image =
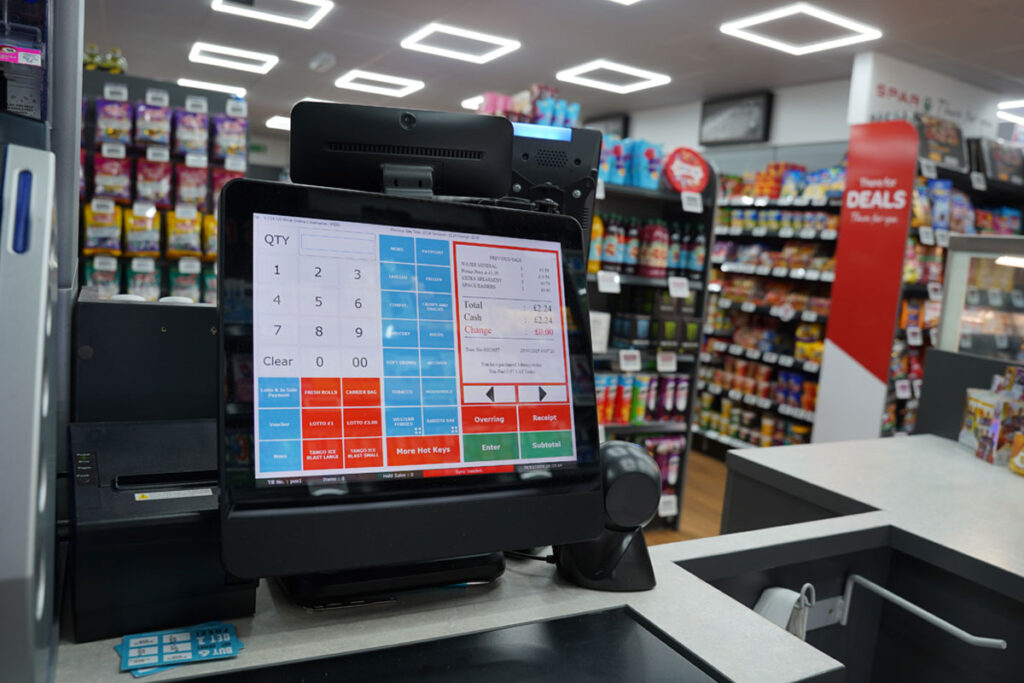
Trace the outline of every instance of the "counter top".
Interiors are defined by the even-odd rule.
[[[731,681],[841,680],[841,664],[777,627],[683,569],[676,563],[829,537],[832,549],[846,537],[851,545],[873,543],[875,537],[895,538],[925,555],[934,548],[937,562],[957,558],[958,569],[967,564],[988,583],[1024,601],[1024,492],[1024,482],[1007,470],[978,461],[954,442],[929,436],[733,451],[728,458],[729,468],[831,509],[850,511],[852,500],[870,512],[654,547],[651,553],[658,584],[652,592],[608,593],[580,589],[559,579],[552,564],[513,559],[501,579],[489,585],[428,590],[404,594],[396,602],[317,613],[308,612],[289,603],[264,580],[258,591],[255,617],[233,620],[246,649],[235,659],[189,665],[153,676],[153,681],[172,680],[425,641],[624,606]],[[83,644],[61,643],[56,682],[123,681],[113,649],[116,639]]]
[[[383,648],[625,606],[732,681],[759,681],[840,680],[841,664],[765,620],[666,559],[656,559],[655,568],[658,585],[653,591],[634,593],[609,593],[580,589],[557,578],[553,565],[527,560],[511,560],[503,577],[488,585],[427,590],[404,594],[397,602],[313,613],[292,605],[264,580],[260,585],[254,618],[232,620],[246,649],[237,658],[188,665],[150,677],[155,681],[179,680],[200,675],[262,667],[273,664]],[[120,640],[111,639],[81,644],[62,642],[58,655],[57,683],[125,681],[128,675],[118,673],[118,660],[112,647]]]
[[[728,468],[822,505],[840,510],[851,499],[882,512],[844,517],[851,524],[886,524],[899,531],[920,538],[1007,573],[1006,579],[1021,579],[1015,589],[1004,580],[999,588],[1005,592],[1011,587],[1016,598],[1024,600],[1024,490],[1024,479],[1003,466],[996,466],[977,459],[955,441],[931,435],[732,451],[728,456]]]

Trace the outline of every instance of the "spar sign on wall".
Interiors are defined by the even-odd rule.
[[[886,395],[891,349],[895,331],[918,150],[918,136],[914,127],[903,120],[851,126],[847,174],[836,253],[836,278],[832,288],[831,305],[820,377],[813,440],[817,442],[879,437]]]
[[[856,55],[851,78],[848,111],[848,123],[854,124],[897,119],[910,119],[916,112],[956,122],[967,137],[997,137],[997,105],[1000,98],[998,93],[986,90],[922,67],[875,52],[864,52]]]

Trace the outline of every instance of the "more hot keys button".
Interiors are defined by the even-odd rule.
[[[567,429],[571,429],[571,407],[567,404],[549,406],[537,405],[519,405],[519,419],[520,431],[549,431]]]
[[[459,440],[457,436],[433,436],[429,437],[395,437],[387,439],[387,466],[402,466],[449,463],[458,463],[460,458],[459,447]]]
[[[515,405],[503,406],[497,405],[493,406],[467,406],[462,408],[463,433],[483,433],[514,432],[518,431],[517,424],[517,411]]]

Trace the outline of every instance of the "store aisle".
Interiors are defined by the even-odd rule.
[[[683,510],[681,524],[679,530],[659,529],[644,531],[649,545],[653,545],[718,535],[725,490],[726,472],[725,464],[721,460],[693,451],[690,454],[684,483]]]

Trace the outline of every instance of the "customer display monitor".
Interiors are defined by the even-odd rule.
[[[232,316],[252,335],[240,343],[252,353],[252,414],[224,405],[225,489],[231,503],[225,521],[225,562],[243,575],[295,573],[446,557],[560,542],[596,535],[602,521],[591,357],[587,335],[581,233],[572,219],[547,214],[243,180],[228,187],[223,197],[222,315],[229,330]],[[251,438],[250,461],[240,464],[234,456],[239,434]],[[373,528],[400,543],[359,545]],[[240,341],[226,336],[225,370]],[[277,549],[260,556],[246,543]],[[389,519],[404,507],[399,527]]]

